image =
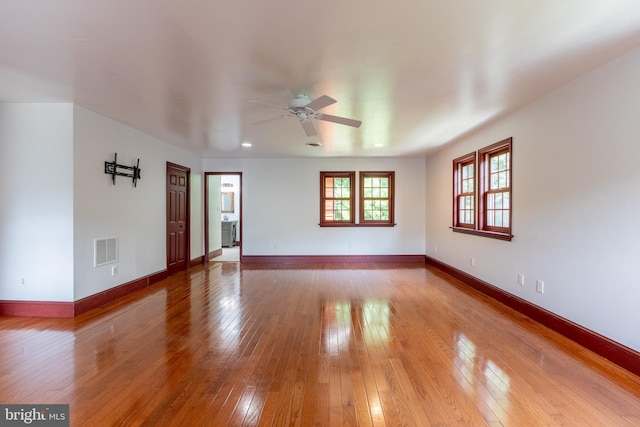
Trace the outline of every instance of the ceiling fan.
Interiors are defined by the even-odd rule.
[[[318,120],[326,121],[358,128],[362,123],[361,121],[317,112],[319,110],[337,102],[336,100],[326,95],[323,95],[312,101],[306,94],[298,94],[290,101],[288,106],[286,107],[253,100],[248,102],[257,103],[279,108],[285,110],[287,113],[277,117],[254,123],[252,124],[258,124],[289,117],[296,117],[300,123],[307,136],[315,136],[318,134],[316,129],[311,120],[311,118]]]

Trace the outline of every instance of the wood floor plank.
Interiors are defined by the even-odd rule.
[[[0,401],[11,403],[70,403],[72,425],[119,426],[320,426],[452,425],[526,426],[551,425],[586,426],[640,426],[640,379],[550,330],[484,296],[430,266],[381,264],[246,265],[213,262],[172,276],[149,287],[71,319],[0,318]]]

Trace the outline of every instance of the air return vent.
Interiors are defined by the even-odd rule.
[[[117,237],[109,237],[111,238],[95,239],[94,242],[94,267],[96,267],[116,262],[117,260]]]

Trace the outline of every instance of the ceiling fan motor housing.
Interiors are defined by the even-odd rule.
[[[294,109],[302,109],[311,102],[311,99],[306,95],[300,94],[295,96],[295,98],[291,100],[289,104],[289,108]]]

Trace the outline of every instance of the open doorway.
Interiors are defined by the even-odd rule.
[[[205,172],[205,183],[204,187],[205,193],[205,261],[241,261],[242,253],[242,172]]]

